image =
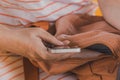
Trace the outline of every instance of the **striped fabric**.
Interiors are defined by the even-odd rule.
[[[10,56],[2,57],[1,55],[0,60],[0,80],[24,80],[24,75],[23,66],[22,57],[8,57]]]
[[[41,21],[54,21],[60,17],[69,14],[78,14],[83,13],[94,14],[94,12],[97,7],[97,5],[91,2],[93,1],[89,0],[0,0],[0,24],[10,26],[18,27],[22,27],[27,24],[32,22]],[[24,80],[23,62],[22,57],[18,57],[4,56],[0,56],[0,80]],[[75,75],[71,73],[67,73],[51,76],[40,70],[40,75],[39,73],[40,79],[41,80],[77,80],[75,77]]]
[[[88,0],[74,0],[76,1],[72,0],[0,0],[0,24],[2,24],[14,26],[21,26],[27,24],[31,22],[34,22],[42,20],[53,21],[64,15],[76,13],[87,13],[92,14],[95,9],[97,6],[98,5],[93,5],[93,3]]]
[[[70,73],[70,72],[62,74],[56,75],[54,75],[52,76],[48,74],[41,70],[39,72],[39,79],[42,80],[77,80],[77,79],[75,75],[75,74]]]

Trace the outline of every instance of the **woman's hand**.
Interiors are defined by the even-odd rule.
[[[60,60],[68,57],[73,54],[69,54],[66,55],[62,54],[54,54],[49,52],[45,46],[42,41],[45,41],[52,44],[57,45],[65,45],[60,41],[58,40],[53,36],[47,32],[40,28],[29,28],[17,29],[13,30],[15,29],[9,29],[4,27],[0,27],[0,50],[6,52],[4,51],[8,52],[15,53],[19,55],[21,55],[30,59],[30,60],[37,61],[37,62],[43,59],[44,60]]]
[[[77,33],[77,29],[75,29],[79,26],[75,25],[76,21],[79,22],[77,21],[81,18],[77,15],[68,15],[66,16],[65,16],[61,18],[58,20],[57,19],[56,26],[56,35],[54,36],[57,36],[63,34],[70,34],[68,35],[72,34],[76,34]],[[79,24],[78,22],[77,24]]]
[[[58,20],[57,19],[56,26],[56,35],[55,35],[58,39],[62,33],[63,34],[72,35],[80,32],[80,29],[81,27],[95,22],[103,20],[103,18],[101,17],[94,16],[90,16],[86,14],[83,14],[79,15],[68,15],[63,17]]]

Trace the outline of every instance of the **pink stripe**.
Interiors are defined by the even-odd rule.
[[[84,6],[81,6],[81,7],[67,14],[67,15],[72,14],[75,12],[76,12],[84,8]]]
[[[4,2],[11,5],[18,6],[18,5],[10,2],[6,0],[1,0]]]
[[[7,74],[8,74],[13,71],[22,67],[24,66],[22,65],[19,66],[14,68],[0,75],[0,77],[2,77],[6,75]]]
[[[50,77],[52,75],[48,75],[42,79],[40,80],[44,80]]]
[[[25,10],[31,11],[35,11],[42,10],[56,3],[57,2],[52,2],[47,5],[41,8],[35,9],[27,9]]]
[[[69,4],[65,5],[65,6],[58,9],[44,16],[39,16],[36,18],[44,18],[50,16],[59,11],[63,9],[72,5],[73,4]]]
[[[17,18],[22,20],[28,23],[32,21],[30,21],[24,18],[20,17],[7,14],[1,13],[0,14],[0,15],[13,18]]]
[[[70,76],[70,74],[66,74],[68,75],[65,75],[58,79],[56,80],[61,80]]]
[[[24,75],[24,72],[22,72],[20,73],[15,75],[8,80],[13,80],[17,77],[22,76],[20,75]]]
[[[7,56],[2,60],[0,62],[3,62],[8,59],[9,56]]]
[[[67,4],[67,5],[61,8],[56,10],[45,16],[40,16],[36,18],[42,18],[47,17],[63,9],[70,6],[71,5],[73,4]],[[71,14],[75,12],[76,11],[81,10],[84,6],[81,7],[69,13],[68,14]],[[84,2],[83,0],[81,3]],[[67,15],[67,14],[66,14],[66,15]]]
[[[22,8],[15,7],[9,6],[4,6],[0,4],[1,7],[9,9],[13,9],[17,10],[26,11],[26,12],[28,11]]]
[[[42,1],[40,0],[34,0],[30,1],[20,0],[15,0],[19,2],[30,3],[34,3]]]
[[[0,23],[0,24],[8,26],[19,27],[20,26],[24,26],[22,24],[18,25],[14,25],[1,22]]]
[[[90,12],[98,6],[93,6],[92,8],[85,12],[85,13],[89,13]]]
[[[7,6],[3,6],[1,7],[7,8],[19,10],[26,11],[35,11],[42,10],[56,3],[57,2],[52,2],[50,3],[45,6],[41,8],[33,9],[21,8],[8,6],[6,7]],[[13,5],[13,4],[13,3],[7,2],[8,3],[12,5]],[[18,6],[17,4],[14,4],[15,5]]]
[[[5,68],[15,63],[16,63],[21,60],[21,58],[16,60],[15,60],[10,63],[5,65],[1,67],[0,68],[1,69]]]

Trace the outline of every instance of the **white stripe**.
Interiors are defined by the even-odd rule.
[[[44,80],[57,80],[61,78],[62,78],[62,79],[63,80],[77,80],[76,76],[74,74],[68,73],[63,73],[65,74],[52,75],[50,76],[46,79]],[[40,76],[40,80],[43,79],[48,76],[48,74],[44,72],[45,73],[40,74],[39,78]],[[61,77],[66,76],[65,78],[64,78]]]
[[[22,58],[20,57],[8,57],[6,60],[0,63],[0,68],[1,68],[5,65],[10,64],[12,62],[18,60],[16,59],[21,59],[22,61]]]
[[[30,13],[18,10],[8,9],[7,8],[3,11],[0,7],[0,13],[1,13],[14,16],[20,17],[24,19],[29,20],[31,22],[36,22],[37,21],[35,17],[33,17]],[[17,21],[22,24],[24,25],[29,23],[19,18],[16,18],[16,22]],[[10,19],[9,16],[8,19]],[[14,20],[15,19],[11,20],[14,21]],[[1,20],[1,16],[0,18]]]
[[[25,77],[23,73],[22,75],[18,76],[11,80],[25,80]]]
[[[19,59],[20,59],[22,60],[19,60],[19,61],[12,64],[4,68],[0,69],[0,75],[1,75],[13,69],[22,65],[23,65],[23,61],[22,58],[20,57],[9,57],[9,58],[5,60],[5,61],[0,63],[1,67],[3,67],[3,66],[8,64]],[[19,68],[14,70],[8,73],[1,77],[0,76],[0,80],[8,80],[15,75],[20,73],[23,72],[24,72],[23,69],[23,67],[21,67]],[[24,80],[24,76],[22,75],[20,76],[22,76],[20,80]],[[19,76],[18,75],[18,77],[19,77]]]
[[[20,68],[19,68],[5,75],[1,77],[0,76],[0,80],[8,80],[15,75],[20,73],[23,72],[23,67],[22,67]],[[22,79],[23,80],[24,80],[24,75]]]
[[[75,6],[71,5],[71,6],[65,8],[47,17],[41,18],[39,18],[39,20],[43,20],[54,21],[60,17],[69,13],[75,10],[81,8],[79,6]]]
[[[56,1],[68,3],[79,3],[85,0],[53,0],[51,1]]]
[[[44,16],[49,14],[54,11],[68,4],[60,3],[60,2],[58,2],[44,9],[43,10],[35,11],[33,12],[33,11],[22,11],[22,10],[16,10],[16,9],[7,9],[7,8],[4,8],[4,12],[1,9],[0,12],[7,13],[7,14],[14,15],[14,16],[18,16],[19,17],[25,18],[25,19],[30,20],[31,22],[35,22],[41,20],[53,21],[57,19],[62,16],[72,11],[72,10],[75,10],[77,8],[80,7],[80,6],[77,5],[71,5],[71,6],[67,7],[47,17],[44,17],[44,18],[37,19],[36,17],[38,17],[38,16]],[[34,9],[39,7],[39,5],[42,7],[48,4],[48,3],[50,3],[51,1],[48,0],[42,0],[42,2],[38,3],[39,5],[29,4],[29,5],[25,5],[21,3],[16,3],[16,4],[18,4],[18,7],[21,7],[22,6],[23,7],[22,5],[24,5],[24,8],[29,8],[29,7]],[[15,23],[18,24],[19,22],[25,25],[26,24],[27,24],[26,22],[20,19],[14,19],[14,20],[11,20],[11,18],[10,19],[7,19],[7,20],[10,20],[6,22],[9,22],[9,23]],[[85,8],[75,13],[84,13],[85,11],[88,10],[89,7],[93,5],[89,5],[89,7],[87,6],[84,7]],[[15,3],[15,0],[8,0],[8,1],[13,1]],[[3,21],[6,20],[6,18],[5,17]],[[19,5],[19,4],[22,4],[22,5]],[[18,23],[17,20],[19,21]],[[48,1],[48,2],[47,2]],[[36,4],[36,3],[35,3]],[[43,5],[42,4],[43,4]],[[16,6],[17,7],[17,6]],[[1,17],[2,18],[2,17]],[[10,22],[9,22],[10,21]],[[11,22],[12,21],[12,22]]]
[[[4,57],[0,56],[0,62],[2,62],[7,56]]]
[[[14,19],[10,17],[6,16],[0,15],[0,22],[12,25],[20,25],[20,23],[18,19],[14,18]]]
[[[14,16],[18,16],[19,17],[24,18],[31,21],[35,21],[35,18],[31,17],[31,15],[27,12],[22,11],[18,10],[9,9],[5,8],[4,12],[1,8],[0,11],[0,12],[6,14]]]
[[[48,74],[44,72],[42,73],[38,76],[42,79],[49,75],[50,74]]]
[[[30,13],[37,17],[42,16],[44,16],[60,8],[64,6],[66,6],[66,4],[58,3],[56,3],[52,5],[47,8],[46,8],[42,10],[31,12]]]
[[[26,9],[36,9],[41,8],[47,5],[53,1],[47,0],[48,1],[44,0],[39,1],[41,2],[33,3],[28,3],[30,4],[24,3],[22,1],[22,3],[15,0],[8,0],[9,2],[17,4],[18,6],[15,7],[20,7]]]
[[[14,62],[15,61],[18,60],[20,58],[16,59],[12,57],[6,60],[5,62],[2,62],[0,63],[2,69],[0,69],[0,75],[8,71],[8,70],[10,70],[16,67],[22,65],[23,63],[22,63],[22,59],[12,64],[11,64],[10,63]],[[7,66],[6,67],[3,67],[4,65],[10,64],[10,65]],[[10,60],[8,61],[8,60]],[[13,58],[13,59],[12,59]],[[2,65],[3,65],[3,66]],[[2,67],[3,67],[3,68]]]

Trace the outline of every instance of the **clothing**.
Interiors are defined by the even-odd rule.
[[[81,53],[72,55],[70,57],[60,61],[58,61],[46,63],[44,60],[40,62],[41,66],[43,70],[50,74],[59,74],[61,73],[70,71],[75,73],[79,79],[80,80],[117,80],[115,79],[119,80],[120,74],[119,76],[120,60],[120,31],[111,26],[104,21],[104,19],[100,21],[99,21],[97,17],[89,17],[89,19],[85,17],[81,16],[83,17],[78,17],[80,18],[79,22],[76,23],[74,32],[76,32],[75,35],[72,35],[65,38],[70,41],[69,46],[72,47],[77,46],[83,49],[88,47],[92,49],[93,46],[93,44],[96,49],[94,49],[98,51],[99,50],[95,47],[96,46],[101,50],[103,51],[103,53],[95,52],[95,53],[90,51],[85,53],[84,51],[81,51]],[[62,18],[64,22],[64,20],[67,17],[63,18]],[[68,16],[71,17],[70,19],[72,19],[73,16]],[[85,23],[81,26],[79,26],[83,23]],[[105,46],[101,48],[101,45]],[[63,25],[66,25],[67,27],[67,23]],[[57,23],[59,21],[58,19]],[[100,45],[96,45],[98,44],[100,44]],[[62,21],[61,19],[60,22]],[[92,21],[93,23],[90,22]],[[56,25],[57,26],[60,24]],[[78,21],[78,19],[76,20]],[[49,65],[49,69],[48,67]],[[80,24],[77,24],[78,23]],[[91,47],[92,45],[92,48]]]
[[[97,4],[94,4],[90,1],[92,0],[66,0],[68,1],[64,0],[29,0],[31,1],[27,0],[28,1],[24,0],[1,0],[0,3],[0,24],[5,24],[15,26],[20,26],[25,25],[31,22],[41,21],[45,20],[46,21],[54,21],[64,15],[78,13],[86,13],[93,14],[93,13],[95,10],[97,6]]]
[[[54,21],[64,15],[71,14],[78,14],[83,13],[94,14],[94,12],[97,6],[97,4],[92,3],[91,0],[0,0],[0,24],[8,26],[17,27],[22,27],[27,24],[32,22],[43,21]],[[0,80],[24,80],[23,62],[22,57],[15,57],[5,56],[7,57],[0,56],[1,57],[0,60]],[[46,80],[58,80],[56,79],[59,78],[60,78],[64,76],[64,74],[61,74],[57,76],[52,76],[55,79],[43,79]],[[70,78],[68,79],[66,78],[60,80],[77,80],[73,77],[74,79],[71,78],[71,74],[68,73],[66,77]],[[44,72],[40,73],[40,77],[47,77]],[[41,78],[40,80],[42,80]]]

